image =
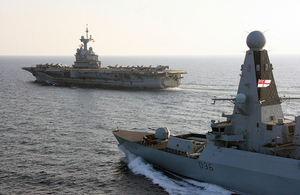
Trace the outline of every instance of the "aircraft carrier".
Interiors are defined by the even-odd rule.
[[[48,84],[59,85],[83,85],[101,87],[133,88],[150,89],[161,89],[174,87],[178,87],[181,83],[182,75],[187,73],[185,71],[175,70],[169,70],[169,66],[165,66],[159,65],[155,67],[149,66],[128,66],[124,67],[116,65],[112,66],[102,67],[97,55],[94,52],[92,47],[87,48],[88,42],[93,41],[92,35],[88,36],[88,28],[86,28],[86,37],[82,36],[80,40],[82,43],[75,54],[76,60],[72,66],[59,64],[39,64],[34,67],[23,67],[23,69],[32,73],[36,77],[36,81]]]

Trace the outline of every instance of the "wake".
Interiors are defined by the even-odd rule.
[[[234,192],[228,190],[216,185],[197,181],[195,180],[184,178],[171,173],[154,169],[153,165],[145,161],[140,157],[138,157],[128,151],[122,146],[118,147],[126,154],[126,157],[121,158],[122,161],[128,164],[128,166],[134,174],[142,175],[151,180],[153,184],[156,184],[163,188],[165,191],[171,195],[194,195],[198,194],[205,195],[227,195],[234,194]]]

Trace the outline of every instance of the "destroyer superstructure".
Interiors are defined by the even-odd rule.
[[[48,84],[79,85],[89,85],[103,87],[150,88],[155,88],[159,89],[179,86],[182,78],[182,74],[186,74],[186,71],[173,70],[169,70],[169,66],[165,66],[159,65],[155,67],[149,66],[128,66],[124,67],[115,65],[113,66],[102,67],[97,55],[95,53],[91,47],[87,47],[88,42],[93,41],[92,35],[88,36],[88,28],[86,28],[86,37],[82,36],[80,40],[83,44],[77,50],[75,56],[76,60],[72,66],[59,64],[39,64],[34,67],[23,67],[23,69],[29,71],[36,77],[36,81]]]
[[[120,144],[130,152],[141,157],[147,161],[166,170],[198,180],[217,184],[232,189],[251,194],[300,194],[300,116],[291,120],[284,118],[281,104],[283,99],[278,96],[275,80],[273,74],[273,66],[270,62],[267,51],[263,49],[266,42],[263,34],[259,31],[254,31],[247,36],[247,44],[250,49],[246,53],[245,61],[241,68],[241,76],[236,98],[228,99],[234,103],[233,113],[221,115],[227,119],[221,122],[211,121],[211,131],[205,134],[183,134],[176,136],[170,136],[170,131],[166,128],[158,128],[154,134],[141,132],[118,130],[112,131]]]

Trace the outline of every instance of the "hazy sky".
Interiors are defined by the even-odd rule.
[[[255,30],[267,31],[265,35],[267,40],[266,49],[270,50],[275,54],[300,54],[300,2],[295,0],[175,0],[40,0],[0,0],[0,24],[1,28],[0,35],[1,39],[0,55],[73,55],[80,44],[79,38],[85,34],[86,23],[88,24],[90,33],[96,41],[90,44],[98,55],[221,55],[234,54],[238,55],[242,52],[248,50],[246,43],[247,32]]]

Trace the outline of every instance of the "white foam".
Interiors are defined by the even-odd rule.
[[[138,174],[143,175],[147,178],[152,180],[153,183],[158,185],[171,195],[194,195],[198,194],[207,195],[213,195],[217,194],[224,195],[231,194],[234,193],[221,187],[216,185],[197,181],[195,180],[183,178],[179,176],[172,174],[175,178],[171,178],[165,175],[164,172],[154,169],[153,166],[145,161],[140,157],[138,157],[128,151],[122,146],[118,147],[127,155],[121,159],[124,162],[128,163],[128,166],[134,174]]]

